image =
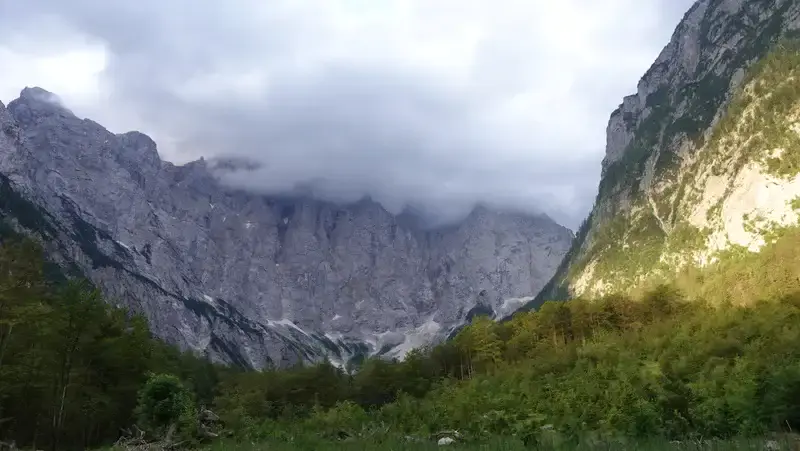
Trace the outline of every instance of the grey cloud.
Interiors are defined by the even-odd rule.
[[[567,226],[575,228],[591,206],[597,184],[607,116],[624,94],[635,89],[644,58],[653,60],[690,2],[669,0],[609,0],[613,3],[664,16],[638,45],[627,41],[632,37],[604,30],[606,42],[598,47],[609,61],[589,64],[568,61],[556,66],[561,44],[531,33],[525,14],[494,26],[475,49],[475,59],[462,80],[442,74],[442,67],[428,67],[394,52],[390,40],[381,41],[378,29],[374,50],[369,43],[343,40],[338,48],[331,47],[340,32],[331,2],[187,1],[27,0],[0,4],[0,27],[15,39],[0,37],[0,45],[20,45],[20,37],[39,36],[33,41],[42,47],[83,40],[103,43],[109,57],[103,80],[109,104],[100,111],[140,118],[137,126],[156,137],[163,157],[176,161],[198,158],[244,157],[261,163],[256,171],[223,176],[230,184],[267,193],[281,193],[309,185],[318,196],[335,200],[354,200],[367,194],[395,212],[409,204],[444,221],[466,213],[477,202],[528,211],[544,211]],[[557,70],[574,79],[566,97],[559,97],[546,87]],[[617,47],[632,54],[626,79],[614,70]],[[528,93],[520,113],[509,107],[517,95]],[[628,23],[630,30],[641,30],[652,24]],[[576,73],[583,66],[602,69]],[[50,32],[41,33],[43,23],[51,24]]]

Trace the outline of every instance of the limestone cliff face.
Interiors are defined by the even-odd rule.
[[[95,122],[78,118],[40,88],[28,88],[6,108],[0,104],[0,167],[3,194],[0,213],[19,230],[39,237],[53,258],[70,271],[88,276],[111,300],[145,313],[155,334],[169,341],[211,356],[214,360],[259,368],[329,358],[340,364],[355,356],[379,353],[400,357],[409,349],[441,338],[464,322],[471,309],[490,307],[498,316],[507,313],[523,300],[536,294],[552,275],[572,241],[572,233],[544,216],[532,217],[477,208],[461,223],[435,230],[425,230],[406,224],[370,200],[343,206],[301,198],[268,198],[223,187],[205,160],[177,166],[160,160],[154,141],[139,132],[114,135]]]
[[[658,277],[667,277],[686,264],[702,266],[716,260],[721,252],[740,246],[756,252],[774,228],[794,225],[797,221],[795,198],[800,194],[795,161],[800,150],[798,138],[800,103],[800,75],[797,71],[797,49],[792,43],[800,28],[800,0],[700,0],[686,13],[666,47],[638,84],[637,94],[626,97],[608,121],[606,151],[599,190],[593,210],[579,231],[576,241],[555,276],[534,304],[546,299],[624,291]]]

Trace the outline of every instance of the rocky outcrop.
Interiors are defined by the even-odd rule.
[[[7,108],[0,106],[0,167],[3,195],[0,212],[18,230],[41,237],[53,259],[70,271],[88,276],[111,300],[145,314],[154,332],[165,340],[210,356],[214,360],[257,368],[330,358],[337,364],[367,353],[401,357],[409,348],[440,339],[462,323],[476,308],[504,314],[518,299],[534,295],[552,275],[572,240],[572,233],[545,216],[525,216],[478,207],[460,223],[429,231],[392,215],[369,198],[350,205],[337,205],[305,198],[271,198],[223,187],[208,162],[200,160],[179,167],[161,160],[153,140],[138,132],[115,135],[91,120],[76,117],[51,94],[39,88],[27,88]]]
[[[599,190],[592,213],[578,232],[576,241],[554,278],[530,306],[537,305],[547,299],[630,290],[653,278],[668,276],[687,264],[704,265],[714,260],[717,252],[737,245],[756,251],[766,232],[753,230],[752,218],[757,217],[761,226],[785,226],[796,223],[793,200],[799,194],[796,170],[779,170],[794,159],[798,97],[795,91],[797,76],[791,64],[770,62],[770,55],[790,60],[797,51],[784,48],[800,31],[800,0],[700,0],[687,12],[656,61],[639,82],[636,94],[626,97],[608,121],[606,151]]]

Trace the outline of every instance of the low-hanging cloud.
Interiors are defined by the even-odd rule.
[[[163,158],[179,163],[198,158],[242,158],[258,162],[258,169],[223,178],[233,185],[272,194],[309,186],[318,197],[348,201],[368,195],[394,212],[410,205],[446,221],[464,214],[478,202],[526,211],[544,211],[567,226],[576,227],[592,203],[597,184],[608,115],[635,84],[668,39],[691,0],[507,0],[503,2],[451,0],[280,0],[172,1],[28,0],[0,4],[0,64],[10,68],[0,84],[0,98],[7,101],[26,85],[38,85],[58,93],[77,114],[91,116],[118,132],[135,127],[155,137]]]

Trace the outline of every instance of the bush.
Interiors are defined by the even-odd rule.
[[[355,435],[361,432],[366,424],[370,423],[370,417],[361,406],[349,400],[338,403],[332,408],[326,410],[321,408],[314,408],[311,415],[306,421],[309,430],[313,430],[329,438]]]
[[[136,416],[142,427],[149,433],[155,436],[164,434],[171,425],[176,425],[181,436],[194,436],[196,427],[196,412],[191,393],[181,382],[178,377],[168,374],[151,374],[146,383],[139,392]]]

